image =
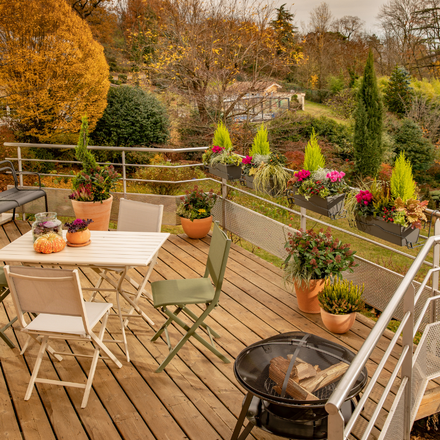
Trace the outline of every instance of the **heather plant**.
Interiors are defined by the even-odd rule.
[[[325,167],[325,160],[322,154],[321,149],[318,143],[314,129],[313,129],[310,140],[307,145],[305,149],[304,163],[303,168],[311,172]]]
[[[87,229],[89,224],[93,222],[93,220],[91,219],[80,219],[78,218],[71,222],[66,222],[64,226],[68,228],[68,232],[70,233],[74,233],[83,231]]]
[[[354,285],[352,281],[335,279],[332,283],[325,284],[323,290],[318,294],[318,298],[321,308],[325,310],[326,312],[337,315],[342,315],[362,311],[365,305],[362,297],[364,290],[364,285],[360,286]]]

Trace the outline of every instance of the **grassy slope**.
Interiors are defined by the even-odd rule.
[[[344,124],[348,124],[347,121],[335,115],[335,114],[330,108],[323,104],[317,103],[310,101],[305,101],[305,108],[304,112],[309,114],[315,117],[324,116],[334,120],[339,123]]]

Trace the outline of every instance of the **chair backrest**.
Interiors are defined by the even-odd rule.
[[[85,312],[83,300],[83,296],[77,269],[73,270],[61,269],[26,267],[27,266],[5,266],[4,269],[16,310],[19,324],[23,329],[27,325],[22,314],[27,312],[38,314],[42,313],[47,314],[73,316],[81,317],[84,324],[85,332],[90,332]]]
[[[158,205],[121,198],[120,200],[118,221],[117,230],[119,231],[142,232],[161,232],[162,219],[163,213],[163,205]]]
[[[226,268],[229,252],[231,245],[231,241],[224,232],[220,228],[216,220],[214,227],[209,250],[207,263],[206,265],[205,278],[209,275],[216,288],[215,300],[218,300],[220,293]]]
[[[0,161],[0,173],[3,174],[10,174],[12,175],[14,180],[14,184],[17,189],[18,185],[18,179],[16,171],[11,161],[7,160],[2,160],[4,161]]]

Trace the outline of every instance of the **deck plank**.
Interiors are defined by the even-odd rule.
[[[282,270],[236,245],[232,245],[219,306],[211,314],[205,321],[222,335],[216,342],[219,348],[232,362],[226,365],[197,341],[188,341],[163,373],[153,373],[169,350],[163,338],[152,344],[153,328],[140,319],[131,320],[127,329],[131,363],[125,362],[122,344],[108,344],[124,365],[120,370],[112,363],[99,361],[87,410],[80,409],[83,390],[38,384],[29,402],[22,400],[38,348],[34,343],[23,357],[17,349],[12,350],[0,341],[0,354],[2,373],[0,377],[0,407],[5,411],[0,416],[0,435],[4,429],[12,439],[62,439],[66,438],[115,440],[124,439],[229,440],[240,412],[245,390],[238,384],[233,371],[233,359],[250,344],[279,333],[294,331],[306,331],[340,344],[356,352],[362,345],[372,326],[371,322],[363,318],[357,321],[353,330],[345,335],[337,336],[330,333],[323,327],[319,317],[302,313],[298,308],[295,294],[284,285]],[[198,277],[203,274],[210,241],[209,237],[202,240],[192,240],[184,236],[171,236],[160,251],[158,263],[151,276],[151,281],[164,279]],[[50,361],[47,355],[42,365],[42,375],[72,381],[85,381],[90,364],[90,359],[67,358],[60,363]],[[396,348],[364,408],[350,438],[355,440],[360,438],[388,381],[399,354],[400,343]],[[0,248],[29,230],[29,222],[17,221],[0,226]],[[384,334],[366,366],[370,376],[376,370],[392,334]],[[369,438],[377,438],[400,382],[398,378]],[[151,301],[142,298],[142,307],[155,322],[157,328],[165,321],[162,313],[152,307]],[[91,286],[97,281],[97,274],[86,268],[79,271],[83,286]],[[10,314],[14,313],[11,301],[9,297],[0,308],[0,322],[7,321]],[[121,332],[116,319],[110,319],[107,326],[109,338],[119,339]],[[258,440],[274,440],[278,438],[255,427],[249,437]],[[182,336],[181,329],[171,328],[170,334],[173,344]],[[145,272],[143,268],[130,270],[132,277],[139,281]],[[19,346],[23,344],[23,336],[10,329],[9,333]],[[88,343],[71,345],[80,352],[91,349]],[[69,349],[69,344],[58,342],[63,347]],[[9,390],[11,397],[6,396],[3,390]],[[110,296],[107,300],[115,303],[115,299]]]

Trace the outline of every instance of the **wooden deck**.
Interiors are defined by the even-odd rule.
[[[232,363],[224,364],[197,342],[186,343],[164,372],[155,375],[154,371],[167,354],[167,346],[164,340],[149,342],[155,330],[139,319],[130,321],[128,334],[131,362],[126,362],[122,348],[115,344],[108,345],[122,362],[123,368],[119,369],[112,363],[99,362],[87,409],[81,409],[82,390],[39,384],[27,403],[23,399],[38,347],[33,344],[23,357],[17,348],[10,350],[0,339],[0,438],[33,440],[68,439],[114,439],[205,440],[230,439],[245,393],[235,380]],[[237,246],[232,245],[220,305],[211,315],[208,323],[223,336],[217,340],[219,348],[232,360],[248,345],[278,333],[300,330],[318,335],[358,351],[374,323],[361,316],[350,333],[338,337],[330,333],[323,327],[319,315],[308,315],[299,311],[295,295],[284,287],[281,270]],[[184,236],[172,235],[162,249],[151,280],[202,276],[209,246],[209,237],[203,240],[191,240]],[[66,358],[61,362],[55,362],[46,357],[40,370],[49,378],[77,381],[84,380],[90,364],[90,360]],[[30,226],[27,222],[6,223],[0,227],[0,248],[29,230]],[[373,352],[368,371],[371,376],[382,356],[391,335],[386,334]],[[377,402],[397,360],[392,358],[374,391],[373,397]],[[352,438],[359,438],[374,408],[370,401],[363,410],[363,419],[358,422]],[[0,308],[0,323],[4,324],[15,315],[10,296]],[[146,301],[141,305],[156,323],[156,327],[164,322],[163,316]],[[121,333],[116,319],[110,319],[107,327],[110,338],[119,339]],[[248,439],[279,439],[255,427]],[[90,286],[95,280],[94,272],[85,269],[82,273],[83,286]],[[6,332],[19,348],[25,340],[20,333],[10,329]],[[180,334],[177,329],[171,330],[174,341]],[[375,431],[376,437],[380,426]]]

